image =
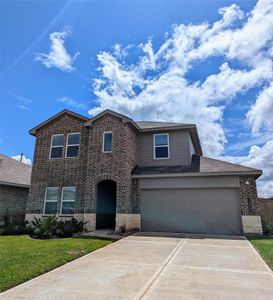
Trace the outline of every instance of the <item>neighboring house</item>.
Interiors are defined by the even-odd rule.
[[[7,214],[11,216],[18,222],[24,221],[25,217],[26,206],[29,192],[30,181],[31,173],[31,167],[14,159],[0,153],[0,219]]]
[[[87,230],[94,230],[100,228],[114,228],[118,230],[122,225],[128,228],[139,228],[144,231],[190,232],[240,234],[244,232],[261,232],[261,220],[259,215],[255,180],[261,175],[262,171],[209,158],[203,157],[196,126],[192,124],[157,122],[136,122],[125,116],[110,110],[106,110],[90,119],[70,111],[64,110],[29,131],[36,139],[30,192],[26,217],[29,221],[35,216],[57,215],[61,217],[74,217],[80,220],[88,221]]]

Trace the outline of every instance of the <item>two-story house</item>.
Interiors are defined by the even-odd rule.
[[[262,171],[204,157],[195,124],[156,122],[136,122],[130,118],[107,109],[91,119],[67,110],[64,110],[29,131],[36,139],[29,199],[27,204],[26,219],[31,220],[34,216],[39,217],[53,215],[65,218],[74,217],[80,220],[88,221],[86,229],[112,228],[118,230],[122,225],[128,228],[138,228],[144,231],[216,233],[239,234],[246,232],[261,232],[261,220],[259,215],[255,180],[261,175]]]

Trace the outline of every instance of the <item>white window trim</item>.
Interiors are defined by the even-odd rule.
[[[104,132],[103,133],[103,139],[102,152],[105,153],[112,153],[113,143],[113,132],[111,131],[106,131]],[[104,151],[105,138],[105,134],[108,134],[106,133],[111,133],[112,135],[112,140],[111,151]]]
[[[74,188],[75,190],[75,195],[77,192],[77,187],[73,186],[64,186],[66,187],[62,187],[61,199],[60,212],[60,216],[71,216],[72,214],[66,214],[62,214],[62,206],[63,202],[76,202],[76,199],[72,200],[63,200],[63,193],[64,189],[70,188]],[[73,216],[74,214],[73,212]],[[75,196],[76,198],[76,195]]]
[[[46,206],[46,202],[57,202],[57,206],[58,206],[58,199],[59,187],[55,187],[51,186],[52,187],[46,187],[45,191],[44,200],[43,215],[47,216],[56,215],[57,215],[58,209],[58,207],[57,207],[56,214],[46,214],[45,211]],[[47,195],[47,190],[51,188],[56,188],[57,190],[57,200],[48,200],[46,199]]]
[[[160,133],[158,134],[154,134],[153,137],[153,148],[154,156],[154,160],[163,160],[170,159],[170,148],[169,137],[169,133]],[[167,147],[168,149],[168,157],[161,158],[157,158],[156,155],[156,148],[160,148],[158,147]],[[155,138],[156,136],[160,136],[161,135],[167,135],[167,145],[162,145],[156,146],[155,143]]]
[[[49,155],[49,159],[61,159],[63,156],[63,151],[64,145],[60,146],[54,146],[52,145],[53,141],[53,137],[56,136],[64,136],[64,134],[53,134],[51,137],[50,151]],[[53,158],[51,157],[52,149],[53,148],[59,148],[57,147],[62,147],[62,155],[61,157]]]
[[[74,132],[72,133],[68,133],[66,139],[66,145],[65,158],[73,158],[71,159],[79,157],[80,151],[80,138],[81,140],[80,132]],[[69,146],[77,146],[79,147],[79,151],[77,156],[72,157],[68,157],[67,155],[67,151]],[[79,144],[72,144],[68,145],[68,139],[69,135],[73,135],[71,134],[79,134]]]

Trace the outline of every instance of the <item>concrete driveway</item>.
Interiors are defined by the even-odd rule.
[[[16,287],[0,295],[0,299],[54,300],[85,299],[204,299],[273,299],[273,274],[245,237],[168,234],[146,234],[128,237],[85,256]]]

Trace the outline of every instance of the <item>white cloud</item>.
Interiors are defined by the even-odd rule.
[[[273,140],[270,140],[260,147],[256,145],[251,147],[247,156],[225,156],[220,158],[228,161],[263,170],[263,174],[257,181],[257,185],[258,193],[260,197],[272,197],[273,195]]]
[[[222,155],[226,139],[223,124],[223,115],[226,105],[240,94],[244,93],[253,88],[267,86],[273,79],[271,52],[273,37],[273,0],[260,0],[249,14],[245,14],[236,4],[219,9],[220,19],[212,24],[205,22],[195,25],[174,25],[170,33],[166,34],[166,38],[157,51],[153,47],[151,40],[136,47],[129,46],[124,48],[117,44],[113,52],[102,52],[98,54],[100,76],[94,80],[94,92],[97,97],[97,106],[89,111],[90,114],[95,114],[106,108],[110,108],[131,116],[135,119],[165,120],[172,121],[197,123],[205,155]],[[210,74],[202,80],[192,81],[188,75],[191,70],[198,68],[199,63],[217,56],[223,62],[215,74]],[[129,51],[135,51],[139,56],[139,49],[143,50],[137,63],[132,64],[126,60]],[[268,122],[264,124],[269,128],[272,124]],[[264,104],[259,110],[264,109]],[[238,67],[232,67],[233,63]]]
[[[81,103],[78,102],[71,98],[67,96],[63,96],[65,97],[62,97],[56,100],[56,102],[64,103],[65,104],[74,108],[80,109],[84,109],[86,108],[85,104]]]
[[[29,107],[33,101],[30,99],[21,95],[19,95],[15,93],[12,91],[8,91],[8,94],[15,99],[17,103],[20,103],[16,106],[19,108],[25,110],[29,110]]]
[[[27,164],[27,165],[31,165],[32,164],[31,159],[25,157],[25,155],[22,156],[22,161],[20,162]],[[21,155],[14,155],[16,156],[12,156],[12,158],[18,161],[20,161],[21,157]]]
[[[71,72],[74,68],[73,65],[76,59],[79,54],[79,52],[78,52],[73,56],[70,55],[66,49],[64,44],[67,37],[71,32],[71,30],[67,26],[63,31],[59,32],[55,32],[51,33],[49,38],[51,42],[50,49],[48,53],[49,54],[40,53],[36,54],[35,60],[39,61],[43,64],[48,68],[56,67],[57,68],[63,71]]]
[[[264,170],[264,174],[258,181],[258,188],[260,196],[271,196],[273,188],[273,142],[272,138],[273,126],[273,102],[272,98],[273,66],[272,60],[273,54],[273,0],[259,0],[250,13],[244,13],[236,4],[219,10],[220,19],[212,24],[208,22],[186,25],[182,24],[173,26],[171,32],[167,33],[164,41],[156,52],[150,39],[136,47],[126,47],[116,46],[114,52],[102,52],[97,56],[100,63],[100,76],[94,80],[94,92],[97,97],[97,106],[88,112],[93,115],[104,109],[109,108],[131,116],[137,120],[164,120],[180,122],[189,122],[197,124],[205,155],[219,156],[223,153],[226,140],[223,118],[226,106],[232,101],[236,101],[237,96],[255,88],[261,91],[254,104],[250,107],[250,101],[245,101],[244,107],[249,110],[246,116],[248,123],[244,122],[244,132],[249,136],[248,140],[240,141],[228,147],[229,151],[240,151],[245,148],[252,146],[247,156],[223,157],[228,160]],[[199,68],[200,63],[208,61],[213,58],[218,58],[221,63],[218,71],[198,80],[193,80],[189,74],[191,71]],[[138,62],[133,64],[126,60],[130,51],[139,57]],[[261,135],[251,136],[251,129],[254,134],[260,131]],[[143,51],[139,56],[139,49]]]
[[[248,121],[249,121],[252,126],[252,131],[253,133],[257,133],[260,131],[263,126],[269,129],[273,129],[273,82],[271,82],[271,83],[268,87],[264,88],[258,96],[254,105],[253,104],[247,114]]]
[[[17,107],[24,110],[29,110],[29,107],[28,107],[24,105],[18,105]]]

